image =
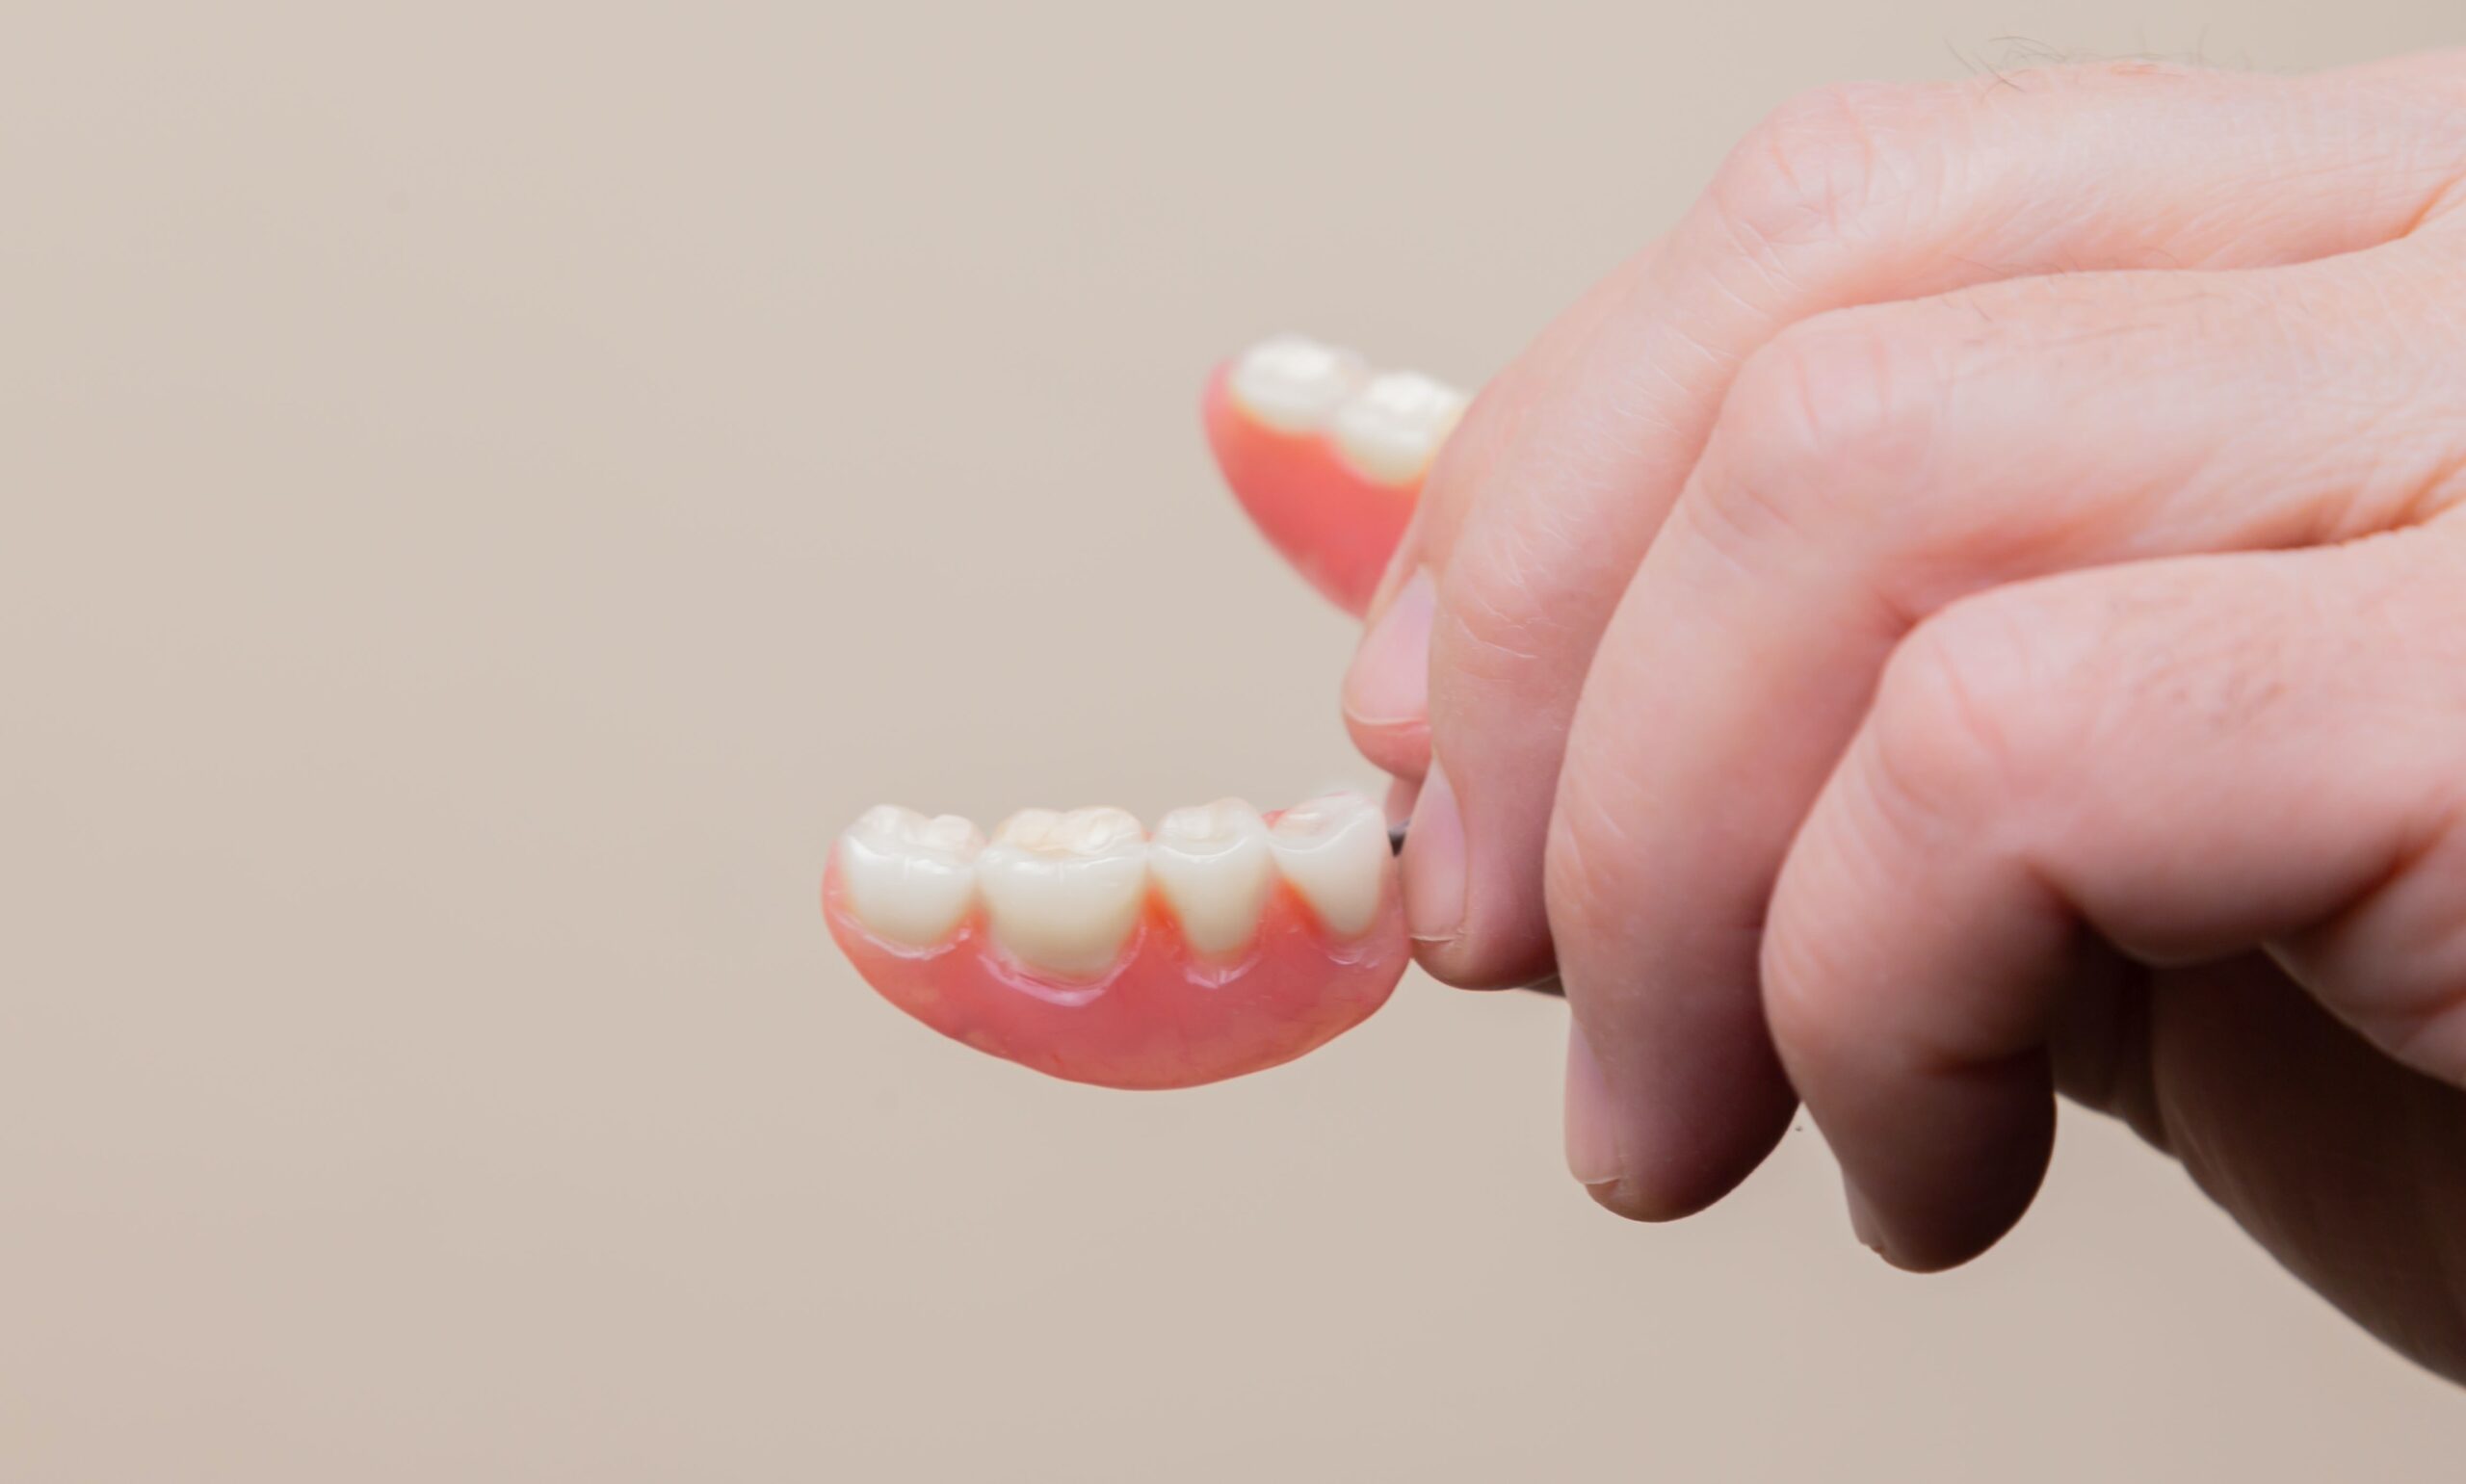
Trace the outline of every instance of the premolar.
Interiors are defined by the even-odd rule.
[[[1383,813],[1366,797],[1348,793],[1325,795],[1282,812],[1270,831],[1270,846],[1278,867],[1330,933],[1342,938],[1359,937],[1376,923],[1393,862]]]
[[[1022,810],[1004,823],[976,860],[978,883],[995,937],[1011,955],[1033,968],[1067,976],[1098,976],[1114,964],[1141,915],[1148,876],[1148,848],[1135,817],[1117,808],[1089,808],[1062,813],[1042,809]]]
[[[851,909],[875,931],[886,939],[915,947],[931,946],[948,936],[965,917],[976,898],[976,861],[985,840],[973,823],[957,816],[927,817],[908,809],[885,804],[869,811],[842,837],[839,853],[842,876]]]
[[[1174,810],[1160,822],[1150,845],[1150,868],[1165,898],[1181,923],[1186,940],[1200,956],[1224,957],[1246,948],[1255,934],[1274,872],[1268,827],[1256,809],[1236,798]]]

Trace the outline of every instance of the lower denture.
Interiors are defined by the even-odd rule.
[[[823,886],[823,907],[835,940],[868,982],[898,1007],[951,1038],[1053,1077],[1111,1087],[1144,1089],[1189,1087],[1262,1070],[1302,1055],[1363,1021],[1386,1002],[1410,959],[1391,866],[1350,865],[1352,872],[1376,871],[1374,894],[1343,908],[1362,918],[1355,931],[1336,931],[1294,881],[1279,872],[1264,896],[1255,930],[1240,951],[1210,955],[1194,950],[1156,880],[1149,878],[1136,923],[1107,967],[1088,974],[1059,974],[1025,962],[1000,941],[980,899],[945,937],[922,946],[877,932],[852,906],[840,852],[835,850]],[[1383,822],[1376,837],[1385,850]]]

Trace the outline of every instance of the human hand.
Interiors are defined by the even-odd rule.
[[[1377,596],[1345,695],[1362,750],[1420,792],[1404,860],[1405,900],[1425,966],[1465,987],[1560,979],[1574,1016],[1567,1093],[1569,1164],[1603,1206],[1640,1220],[1683,1216],[1716,1200],[1763,1159],[1802,1101],[1841,1160],[1859,1236],[1899,1266],[1936,1269],[1975,1257],[2020,1217],[2049,1158],[2055,1090],[2129,1120],[2302,1278],[2414,1358],[2466,1379],[2466,74],[2464,54],[2295,80],[2142,65],[2077,67],[1942,86],[1827,89],[1785,106],[1745,142],[1671,237],[1613,273],[1481,394],[1444,449]]]

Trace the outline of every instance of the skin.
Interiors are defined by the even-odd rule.
[[[1682,223],[1569,310],[1481,395],[1440,458],[1377,597],[1345,698],[1357,744],[1419,794],[1403,870],[1418,957],[1440,979],[1474,988],[1561,982],[1574,1019],[1567,1090],[1569,1165],[1604,1207],[1639,1220],[1678,1218],[1718,1199],[1767,1156],[1801,1101],[1842,1162],[1854,1231],[1891,1263],[1938,1270],[1981,1254],[2023,1214],[2046,1168],[2058,1093],[2129,1121],[2302,1279],[2407,1356],[2466,1380],[2466,53],[2298,79],[2138,65],[2082,66],[1938,86],[1832,88],[1789,103],[1741,144]]]

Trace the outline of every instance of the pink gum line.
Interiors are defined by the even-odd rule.
[[[1194,1086],[1273,1067],[1315,1049],[1364,1020],[1388,999],[1410,958],[1393,881],[1368,934],[1333,945],[1291,886],[1278,882],[1250,949],[1240,961],[1219,965],[1196,958],[1162,901],[1152,895],[1130,946],[1103,978],[1079,982],[1047,979],[1022,970],[994,945],[979,912],[943,943],[920,950],[884,943],[855,922],[843,901],[835,852],[824,881],[823,905],[832,935],[868,983],[899,1008],[954,1040],[1057,1078],[1117,1088],[1155,1089]]]
[[[1418,477],[1402,484],[1380,483],[1351,469],[1325,436],[1318,433],[1292,434],[1269,428],[1248,415],[1229,390],[1229,367],[1220,366],[1209,378],[1200,403],[1205,432],[1227,484],[1270,543],[1325,596],[1351,613],[1364,612],[1413,511],[1423,482]]]

